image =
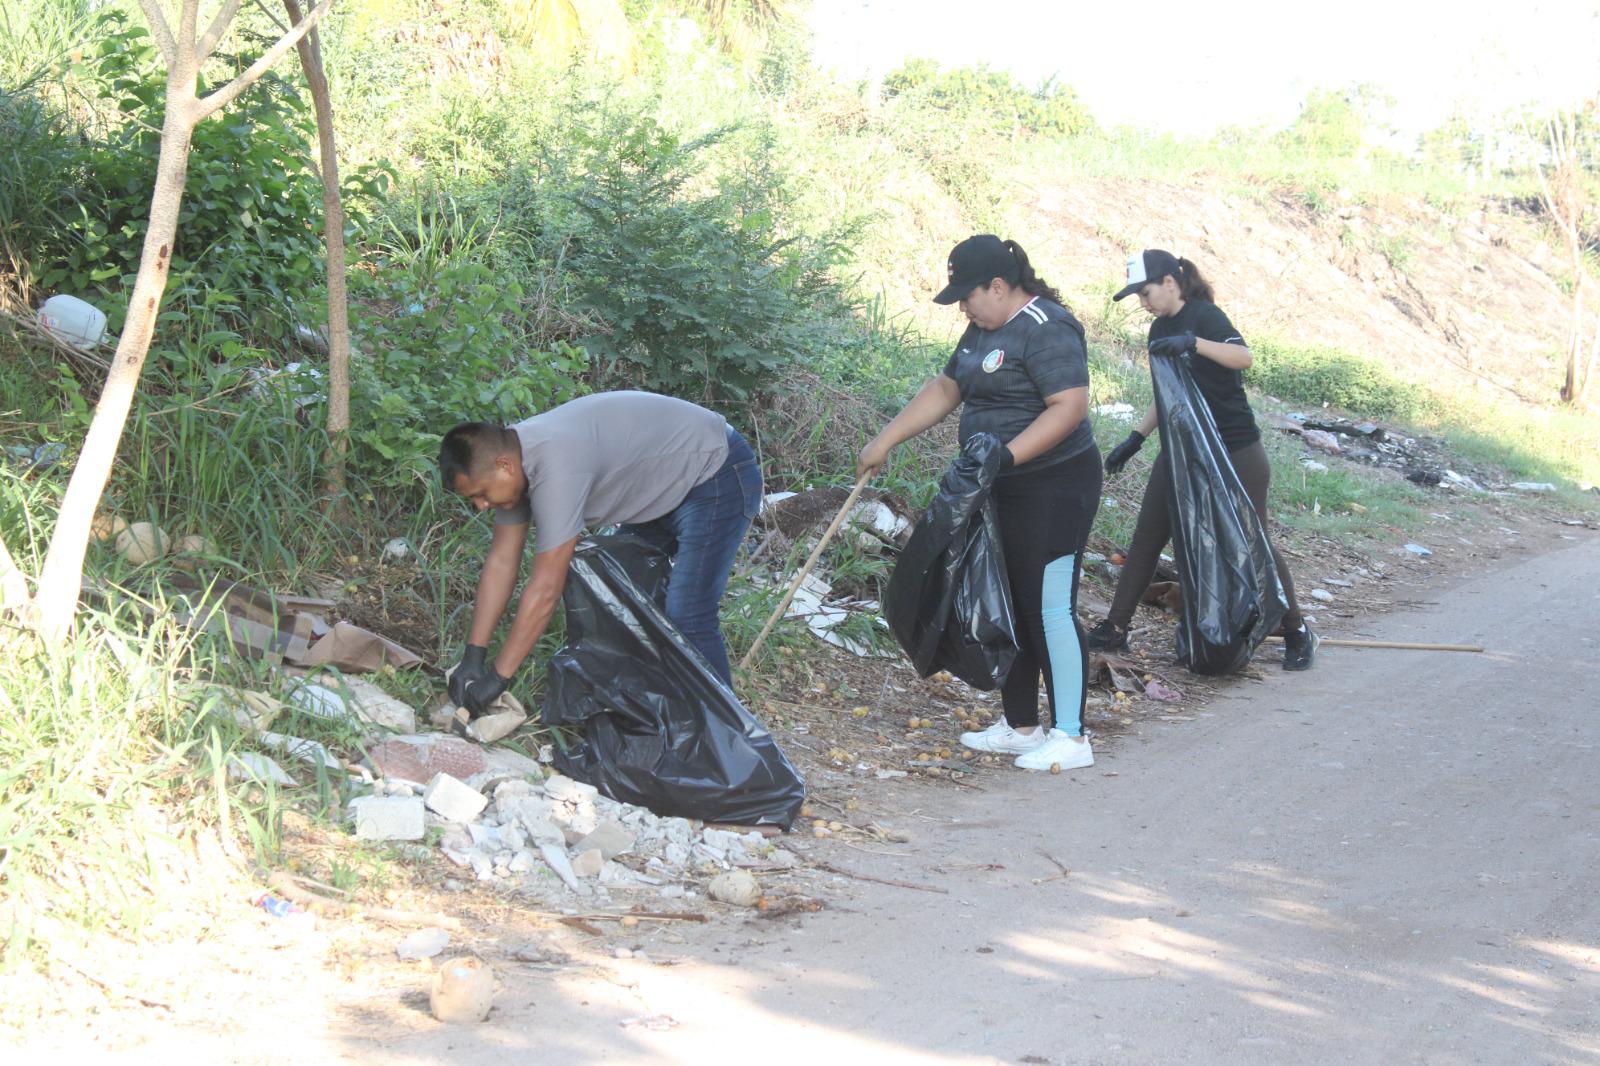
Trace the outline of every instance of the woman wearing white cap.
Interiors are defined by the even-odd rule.
[[[941,374],[927,381],[914,399],[862,450],[857,470],[862,473],[881,469],[893,447],[935,426],[960,405],[959,437],[963,444],[976,433],[994,433],[1003,443],[1001,471],[992,489],[1021,648],[1002,688],[1003,717],[985,730],[961,735],[963,745],[977,750],[1018,755],[1016,765],[1027,770],[1070,769],[1093,765],[1093,754],[1082,728],[1087,653],[1074,610],[1084,548],[1098,504],[1102,480],[1099,456],[1087,417],[1088,371],[1083,329],[1052,288],[1037,276],[1019,244],[980,234],[958,244],[948,257],[949,284],[933,299],[940,304],[958,303],[970,322]],[[1038,701],[1042,669],[1054,717],[1054,729],[1041,728]]]
[[[1129,259],[1127,285],[1114,296],[1118,301],[1136,292],[1143,309],[1155,316],[1148,335],[1151,357],[1186,358],[1194,381],[1208,405],[1230,460],[1265,530],[1268,522],[1266,503],[1271,470],[1242,382],[1242,371],[1252,364],[1252,354],[1224,312],[1213,303],[1213,291],[1192,262],[1153,248]],[[1170,538],[1170,469],[1160,455],[1153,467],[1108,616],[1088,632],[1088,647],[1094,650],[1121,650],[1127,648],[1127,631],[1137,604],[1151,580],[1160,553]],[[1311,667],[1318,641],[1301,616],[1290,575],[1281,553],[1273,552],[1288,608],[1283,620],[1286,670],[1303,670]],[[1153,403],[1136,429],[1105,457],[1106,473],[1116,475],[1158,425]]]

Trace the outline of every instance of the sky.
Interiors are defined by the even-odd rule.
[[[1205,135],[1227,125],[1286,125],[1310,90],[1371,83],[1394,99],[1391,125],[1408,136],[1439,125],[1453,112],[1495,114],[1530,103],[1569,104],[1600,91],[1600,0],[1337,0],[1333,3],[1263,2],[1259,0],[1146,0],[1125,4],[1076,0],[811,0],[816,60],[850,80],[882,74],[910,57],[928,57],[946,65],[989,64],[1034,85],[1052,75],[1073,88],[1101,125],[1126,125],[1173,133]]]

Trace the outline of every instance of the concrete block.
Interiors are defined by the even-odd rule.
[[[598,877],[602,870],[604,863],[604,858],[598,849],[580,852],[571,857],[571,868],[576,876],[587,879]]]
[[[449,820],[462,823],[470,823],[484,810],[488,802],[487,798],[461,781],[441,771],[431,779],[424,790],[423,801],[428,808]]]
[[[580,853],[592,850],[600,851],[604,860],[609,860],[630,850],[634,844],[636,838],[619,824],[613,821],[608,821],[601,824],[592,832],[586,835],[575,847],[575,852]]]
[[[418,840],[424,836],[425,822],[423,800],[417,797],[381,796],[366,796],[357,798],[349,804],[355,820],[355,834],[359,840]]]

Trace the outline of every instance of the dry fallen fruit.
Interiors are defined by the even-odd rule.
[[[634,916],[625,916],[620,920],[620,924],[625,927],[631,927],[639,925],[639,919]]]
[[[927,752],[917,753],[916,760],[920,762],[925,762],[930,761],[930,756]]]
[[[815,838],[825,838],[832,835],[826,826],[819,824],[814,826],[812,831]]]
[[[860,706],[853,709],[852,712],[853,716],[857,718],[864,718],[871,712],[867,706]]]
[[[913,729],[913,730],[919,727],[919,719],[914,716],[908,719],[908,728]]]
[[[846,800],[845,807],[847,811],[855,811],[859,809],[859,804],[857,800],[853,798]]]
[[[844,824],[839,821],[835,820],[828,823],[828,828],[832,831],[836,832],[841,831],[845,828]]]
[[[812,806],[808,804],[806,804],[801,807],[800,813],[802,817],[810,818],[814,816],[814,810]]]
[[[1126,562],[1125,557],[1121,552],[1113,552],[1109,557],[1109,561],[1115,565],[1122,565]]]
[[[1057,775],[1061,773],[1061,765],[1058,763],[1052,763],[1049,772],[1054,775]]]

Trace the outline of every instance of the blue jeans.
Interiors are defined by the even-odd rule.
[[[728,430],[728,458],[715,474],[692,489],[679,506],[662,517],[646,523],[623,525],[620,530],[637,536],[665,552],[673,561],[667,591],[666,614],[694,647],[699,650],[716,675],[731,686],[731,670],[720,627],[719,608],[740,543],[760,508],[763,486],[758,461],[746,440],[730,426]]]

